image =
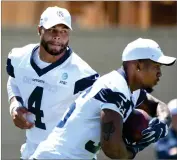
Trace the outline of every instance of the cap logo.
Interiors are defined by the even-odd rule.
[[[63,12],[59,11],[57,11],[57,15],[61,18],[64,18],[64,16]]]
[[[46,16],[44,19],[44,21],[45,23],[48,19]]]

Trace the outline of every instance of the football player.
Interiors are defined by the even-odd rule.
[[[26,143],[21,148],[21,159],[28,159],[33,153],[40,142],[43,141],[57,124],[64,112],[82,91],[93,84],[98,75],[92,68],[75,53],[72,50],[69,46],[69,41],[70,31],[72,30],[71,23],[71,18],[70,14],[66,9],[57,7],[49,7],[41,14],[40,23],[38,29],[40,40],[40,44],[30,44],[20,48],[15,48],[9,53],[7,61],[7,70],[9,77],[7,85],[7,89],[10,103],[10,111],[14,124],[21,129],[26,129]]]
[[[114,159],[121,159],[134,158],[138,152],[142,150],[149,145],[157,141],[161,138],[166,136],[168,132],[168,127],[170,120],[170,114],[165,104],[155,99],[144,91],[144,89],[149,89],[156,85],[160,79],[161,75],[161,65],[172,65],[177,59],[173,57],[165,56],[156,42],[152,40],[140,38],[128,44],[124,50],[122,56],[123,66],[121,69],[115,70],[99,78],[93,85],[80,95],[75,102],[68,109],[52,132],[45,141],[41,142],[31,158],[40,159],[94,159],[101,148],[107,157]],[[142,132],[143,136],[139,142],[131,143],[122,135],[122,129],[124,123],[134,108],[138,105],[145,108],[149,105],[148,103],[152,104],[157,111],[155,116],[149,123],[149,127]],[[154,114],[153,110],[151,114]]]

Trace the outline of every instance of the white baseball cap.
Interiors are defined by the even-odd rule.
[[[122,56],[122,61],[129,61],[143,59],[149,59],[155,62],[165,65],[171,65],[175,63],[176,59],[177,58],[173,57],[165,56],[159,46],[154,40],[148,39],[139,38],[134,41],[128,44],[124,50]]]
[[[71,22],[71,16],[68,10],[64,8],[61,8],[56,6],[54,7],[48,7],[42,14],[40,20],[39,27],[43,26],[46,29],[48,29],[58,24],[63,24],[70,28],[72,31]]]
[[[175,99],[171,100],[168,104],[168,107],[170,111],[171,114],[173,115],[177,115],[177,99]]]

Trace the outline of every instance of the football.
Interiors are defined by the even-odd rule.
[[[125,137],[131,142],[137,142],[142,138],[142,134],[141,133],[144,129],[148,128],[148,124],[150,120],[150,116],[143,110],[139,109],[134,109],[130,115],[125,122],[123,126],[123,133],[124,137]]]

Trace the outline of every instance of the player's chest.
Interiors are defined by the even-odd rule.
[[[65,98],[73,94],[74,87],[75,81],[73,73],[69,71],[66,69],[60,69],[56,68],[52,70],[49,71],[41,76],[39,76],[33,68],[27,65],[26,67],[22,67],[15,71],[16,79],[16,81],[20,89],[21,95],[22,93],[25,98],[29,97],[33,92],[38,93],[39,91],[42,92],[44,98],[45,97],[53,101],[58,101],[65,100]]]

